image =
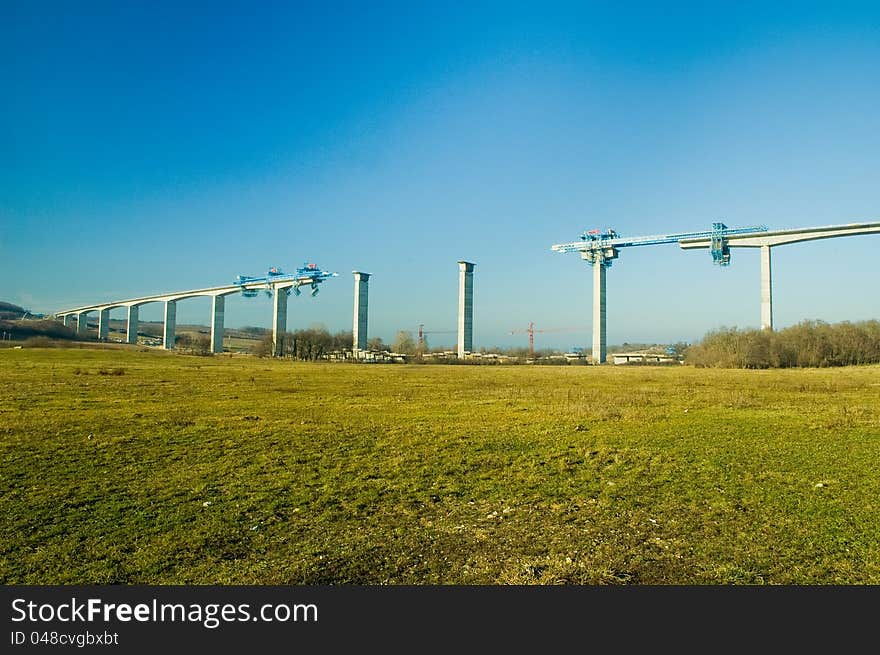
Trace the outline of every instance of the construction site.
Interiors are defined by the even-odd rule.
[[[552,245],[551,250],[558,253],[577,253],[592,270],[592,320],[589,327],[535,328],[533,321],[525,328],[514,328],[508,333],[528,335],[528,354],[521,358],[474,347],[475,263],[459,260],[457,330],[426,330],[424,324],[419,324],[415,346],[401,351],[369,346],[369,299],[370,273],[354,270],[353,311],[350,349],[338,344],[332,349],[325,348],[320,358],[332,361],[391,362],[424,361],[438,362],[507,363],[523,359],[527,363],[536,363],[535,335],[554,332],[592,332],[592,348],[588,355],[579,348],[544,356],[544,363],[637,364],[682,362],[674,351],[634,353],[618,352],[608,353],[606,274],[625,248],[678,244],[681,250],[708,249],[713,266],[730,267],[733,248],[759,248],[761,256],[760,299],[760,325],[762,330],[773,330],[773,293],[771,255],[772,248],[814,240],[880,234],[880,222],[867,222],[771,231],[766,225],[731,228],[716,221],[710,230],[632,237],[621,236],[615,229],[592,229],[582,233],[578,241]],[[124,307],[127,312],[125,343],[141,343],[173,350],[177,345],[176,322],[177,303],[189,298],[208,296],[212,305],[208,331],[209,353],[248,352],[247,344],[228,342],[224,319],[225,298],[236,293],[251,299],[262,292],[272,299],[271,355],[285,357],[284,336],[287,332],[288,298],[292,293],[298,297],[305,286],[316,297],[322,283],[339,275],[308,263],[291,275],[275,267],[262,276],[238,275],[233,284],[95,304],[54,312],[54,318],[74,330],[78,337],[107,341],[110,337],[110,310]],[[164,303],[164,319],[160,336],[139,336],[138,310],[143,304]],[[432,335],[456,334],[456,349],[427,352],[426,337]],[[89,315],[98,314],[98,322],[92,333],[89,323]]]

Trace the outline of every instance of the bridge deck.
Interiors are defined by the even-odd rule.
[[[124,307],[138,306],[152,302],[160,302],[173,301],[202,296],[211,297],[230,295],[244,290],[278,289],[287,288],[293,286],[300,286],[312,283],[312,278],[295,278],[271,283],[261,282],[246,283],[241,285],[228,285],[153,295],[124,300],[88,305],[54,313],[56,317],[74,314]]]
[[[773,231],[754,234],[731,235],[724,237],[730,247],[752,247],[773,246],[829,238],[880,233],[880,222],[865,222],[807,228],[801,228]],[[706,248],[711,247],[711,239],[707,238],[683,239],[679,243],[682,249]]]

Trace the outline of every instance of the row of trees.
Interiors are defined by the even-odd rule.
[[[332,333],[321,324],[308,328],[285,333],[282,342],[282,356],[302,360],[317,360],[329,352],[351,350],[353,342],[353,334],[350,330]],[[413,356],[418,354],[419,344],[411,331],[401,330],[396,333],[393,343],[387,344],[379,337],[373,337],[368,340],[367,349],[373,351],[388,351]],[[266,357],[271,356],[273,347],[271,332],[265,331],[262,338],[251,351],[255,355]],[[422,348],[423,352],[430,352],[427,340],[423,339]]]
[[[321,324],[308,328],[285,333],[282,340],[282,353],[286,357],[302,360],[318,360],[329,352],[351,350],[353,343],[353,331],[340,331],[333,334]],[[417,341],[411,332],[402,330],[396,334],[393,344],[387,344],[379,337],[373,337],[368,340],[367,349],[373,351],[388,351],[410,355],[416,355],[418,351]],[[272,356],[272,332],[266,332],[252,353],[261,356]]]
[[[342,331],[331,334],[323,325],[284,333],[281,339],[281,351],[283,356],[299,360],[310,361],[321,359],[324,355],[334,351],[351,350],[353,336],[351,331]],[[253,354],[264,357],[272,356],[273,352],[272,332],[265,335],[253,350]]]
[[[880,320],[831,324],[821,321],[805,321],[778,331],[750,329],[722,328],[708,333],[701,342],[686,349],[685,362],[700,367],[754,368],[822,367],[880,363]]]
[[[183,333],[175,336],[175,347],[178,352],[184,352],[197,355],[206,356],[212,354],[210,337],[202,334],[194,335]]]
[[[676,354],[684,353],[686,363],[700,367],[754,368],[822,367],[880,363],[880,321],[872,320],[854,323],[848,322],[832,324],[821,321],[804,321],[794,326],[777,331],[752,329],[722,328],[709,332],[700,343],[689,346],[683,343],[675,344]],[[282,342],[282,356],[300,360],[319,360],[330,352],[350,350],[352,345],[352,331],[330,333],[325,326],[314,326],[308,329],[285,333]],[[392,344],[387,345],[379,338],[371,338],[368,345],[370,350],[379,351],[388,350],[409,355],[418,355],[418,344],[410,331],[399,331]],[[272,356],[272,337],[270,333],[265,335],[253,352],[260,356]],[[207,343],[182,344],[178,336],[178,346],[185,345],[197,352],[207,349]],[[506,355],[527,355],[526,349],[507,349]],[[427,344],[423,343],[424,352],[428,351]],[[505,352],[504,348],[492,352]]]

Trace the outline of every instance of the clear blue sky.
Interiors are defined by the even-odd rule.
[[[141,295],[215,285],[277,265],[291,270],[308,260],[338,273],[316,298],[291,298],[290,329],[321,322],[331,330],[350,329],[354,268],[371,273],[370,333],[391,340],[398,328],[454,329],[457,320],[457,260],[475,261],[475,346],[526,345],[526,336],[507,334],[515,328],[585,327],[584,331],[537,334],[536,345],[566,347],[589,343],[591,273],[576,255],[551,253],[551,244],[575,240],[584,229],[612,227],[625,236],[706,229],[719,218],[732,226],[767,223],[772,229],[880,220],[880,7],[877,3],[351,3],[243,3],[7,2],[0,6],[0,298],[43,312]],[[693,341],[715,326],[758,326],[760,318],[758,253],[735,249],[730,268],[713,267],[708,253],[667,246],[624,250],[607,275],[609,343]],[[787,246],[774,251],[775,319],[780,328],[810,317],[832,322],[880,317],[880,235]],[[226,326],[271,324],[268,299],[228,298]],[[181,302],[178,321],[208,323],[208,300]],[[142,307],[144,319],[159,319],[160,305]]]

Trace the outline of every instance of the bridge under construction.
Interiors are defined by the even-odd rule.
[[[773,329],[771,248],[812,240],[880,233],[880,221],[769,231],[766,225],[731,228],[717,221],[710,230],[623,238],[614,229],[585,231],[578,241],[550,246],[553,252],[576,252],[593,268],[592,363],[604,363],[606,359],[606,271],[624,248],[676,243],[684,250],[709,249],[714,265],[730,266],[732,248],[759,248],[761,252],[761,329]],[[288,295],[292,292],[300,296],[300,287],[308,287],[316,294],[320,283],[337,275],[308,264],[292,275],[273,269],[261,277],[239,276],[232,284],[135,298],[78,307],[53,314],[82,335],[86,334],[89,313],[98,312],[98,338],[105,341],[108,336],[110,310],[125,307],[128,313],[126,342],[137,343],[139,307],[152,302],[164,302],[163,346],[167,349],[174,349],[177,301],[195,297],[210,297],[212,301],[210,328],[211,353],[223,352],[225,297],[237,293],[252,298],[262,290],[273,298],[272,338],[274,356],[282,355],[282,335],[286,331]],[[474,263],[461,260],[459,264],[458,325],[457,357],[465,357],[473,352]],[[370,274],[354,270],[353,352],[356,358],[367,350],[368,293]]]
[[[98,312],[98,340],[105,341],[109,336],[110,310],[121,307],[127,308],[127,324],[126,343],[137,343],[139,308],[147,303],[164,302],[163,348],[174,349],[175,338],[177,302],[196,297],[210,297],[212,301],[210,328],[211,353],[223,352],[225,297],[236,293],[249,298],[263,292],[273,298],[273,355],[281,355],[282,335],[286,331],[288,298],[291,292],[299,296],[301,287],[311,288],[311,295],[316,295],[322,282],[339,274],[324,271],[308,263],[294,274],[286,274],[276,268],[271,268],[265,276],[238,276],[234,284],[160,294],[79,307],[55,313],[55,317],[63,320],[65,326],[73,327],[75,321],[77,333],[83,336],[87,333],[88,317],[90,313]]]
[[[714,265],[725,266],[730,265],[731,247],[761,248],[761,328],[773,329],[771,248],[811,240],[880,233],[880,222],[868,222],[771,231],[764,225],[729,229],[724,223],[716,222],[710,231],[655,235],[630,238],[620,236],[613,230],[591,230],[582,234],[579,241],[552,245],[551,250],[562,253],[576,252],[593,267],[592,363],[604,363],[606,356],[606,270],[619,255],[621,248],[678,243],[682,249],[709,249]]]

